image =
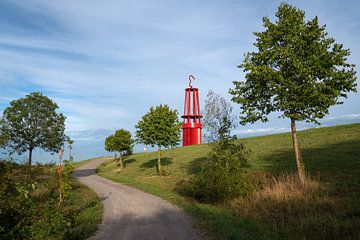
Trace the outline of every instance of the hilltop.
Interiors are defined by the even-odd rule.
[[[352,238],[359,236],[360,216],[360,168],[360,124],[346,125],[306,130],[298,133],[299,140],[306,171],[311,176],[318,187],[312,192],[297,196],[289,194],[295,192],[296,188],[292,189],[295,180],[292,174],[296,169],[292,148],[290,133],[286,133],[241,139],[251,151],[249,163],[247,170],[256,180],[272,179],[272,191],[279,186],[285,186],[285,194],[281,200],[270,201],[271,196],[257,192],[256,198],[252,196],[231,201],[219,205],[201,204],[180,195],[175,191],[176,184],[183,179],[189,179],[200,171],[202,164],[209,160],[207,156],[211,146],[205,144],[166,150],[162,152],[162,163],[168,176],[158,177],[155,169],[156,153],[140,153],[129,156],[125,161],[126,169],[118,174],[116,162],[108,162],[98,169],[99,174],[112,180],[130,185],[159,196],[181,207],[191,215],[197,219],[197,223],[208,230],[212,236],[228,239],[248,238],[252,239],[263,238],[311,238],[315,237],[319,239],[338,238],[344,235]],[[284,172],[291,175],[283,176]],[[254,205],[253,202],[262,201]]]

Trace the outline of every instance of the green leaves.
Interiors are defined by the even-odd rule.
[[[348,93],[356,90],[356,78],[355,65],[346,62],[350,52],[332,38],[327,37],[324,26],[319,26],[317,17],[306,22],[304,12],[288,4],[282,3],[276,14],[277,19],[273,24],[268,17],[263,17],[263,25],[266,31],[254,33],[257,38],[254,44],[257,48],[258,52],[248,52],[243,62],[240,66],[246,73],[244,82],[234,82],[234,88],[228,91],[233,95],[232,101],[241,104],[240,124],[244,124],[248,122],[267,121],[267,115],[272,112],[282,112],[281,117],[286,117],[301,121],[315,122],[326,115],[329,107],[335,104],[341,104],[341,97],[346,98]]]
[[[180,134],[181,124],[178,118],[178,113],[176,110],[172,110],[166,105],[160,105],[155,108],[151,107],[149,112],[143,116],[136,126],[136,133],[137,141],[146,145],[157,146],[162,146],[166,147],[171,146],[176,146],[180,138]]]
[[[64,132],[65,128],[65,115],[56,112],[58,105],[47,97],[38,92],[34,93],[31,93],[25,97],[11,102],[9,107],[4,110],[3,116],[1,122],[1,135],[6,137],[6,142],[9,147],[20,154],[26,151],[31,151],[35,148],[40,148],[52,152],[57,152],[63,144],[65,140],[65,136]]]
[[[114,134],[107,137],[105,141],[105,150],[111,152],[119,152],[121,153],[125,151],[131,151],[133,146],[134,141],[131,137],[131,133],[128,131],[124,129],[118,129],[120,130],[116,130]]]

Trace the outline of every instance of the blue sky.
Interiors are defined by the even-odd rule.
[[[66,125],[66,133],[75,140],[75,155],[78,160],[92,156],[105,154],[103,147],[104,138],[115,129],[124,128],[134,132],[134,126],[144,113],[152,106],[165,103],[182,113],[184,88],[187,84],[187,76],[192,73],[196,78],[194,85],[200,88],[202,104],[205,99],[206,92],[211,89],[230,100],[228,89],[232,87],[232,81],[242,80],[244,76],[242,70],[236,67],[242,62],[244,52],[255,50],[252,44],[255,39],[253,32],[262,30],[262,16],[269,16],[272,20],[280,1],[259,0],[245,1],[156,1],[111,1],[92,1],[2,0],[0,4],[0,80],[1,86],[0,111],[7,107],[10,101],[25,96],[28,92],[41,91],[59,104],[60,110],[67,116]],[[328,33],[352,52],[349,61],[360,67],[360,1],[314,0],[312,1],[287,1],[305,11],[308,18],[318,16],[321,24],[326,24]],[[329,115],[322,121],[323,125],[329,125],[352,122],[360,122],[360,95],[352,93],[343,105],[332,107]],[[288,131],[290,122],[286,119],[279,119],[275,114],[270,117],[270,122],[238,127],[235,132],[244,137],[254,135]],[[38,159],[44,159],[44,153],[38,152]],[[300,124],[301,129],[312,125]],[[234,105],[236,113],[239,107]]]

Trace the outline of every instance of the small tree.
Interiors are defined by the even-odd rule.
[[[131,133],[128,131],[124,129],[118,129],[120,130],[116,130],[114,134],[106,138],[105,143],[105,150],[109,151],[110,152],[115,152],[115,161],[116,159],[116,152],[119,152],[119,159],[120,169],[124,168],[123,156],[125,155],[129,155],[132,151],[134,141],[131,137]]]
[[[157,146],[158,148],[157,173],[160,175],[162,174],[161,165],[161,146],[166,147],[170,147],[176,146],[180,138],[180,134],[181,124],[178,118],[178,113],[176,110],[172,110],[166,105],[160,105],[155,108],[151,107],[149,112],[145,114],[136,126],[136,133],[137,141],[146,145]]]
[[[298,146],[296,132],[296,121],[303,121],[316,123],[328,113],[328,108],[335,104],[342,104],[340,97],[346,98],[349,91],[356,91],[356,73],[354,69],[355,65],[347,63],[347,58],[350,54],[350,49],[345,49],[332,38],[327,37],[324,26],[319,26],[317,17],[306,22],[304,12],[288,4],[284,3],[279,6],[276,15],[277,19],[273,24],[268,17],[263,17],[264,32],[255,33],[257,38],[254,44],[257,48],[258,52],[248,52],[243,62],[240,66],[246,73],[244,82],[234,82],[235,87],[229,91],[233,96],[232,101],[241,104],[240,124],[253,123],[259,120],[264,122],[268,121],[267,115],[273,112],[282,112],[281,117],[290,119],[293,145],[300,181],[305,183],[305,173]]]
[[[1,122],[1,130],[0,132],[6,136],[7,143],[7,147],[20,154],[29,151],[28,163],[30,171],[32,162],[32,153],[35,148],[40,148],[54,153],[59,151],[64,142],[65,138],[64,132],[65,128],[65,116],[56,112],[58,105],[47,97],[38,92],[31,93],[25,97],[11,102],[9,107],[4,110]]]
[[[112,135],[108,136],[105,140],[105,150],[109,152],[115,152],[114,160],[116,160],[116,151],[114,141],[114,135]]]
[[[118,129],[120,130],[116,130],[114,135],[113,140],[114,147],[119,153],[120,170],[124,168],[123,158],[123,155],[127,154],[128,152],[132,152],[133,145],[134,141],[131,137],[131,133],[128,131],[124,129]]]
[[[231,125],[229,128],[229,132],[235,125],[235,118],[232,113],[232,108],[231,104],[222,97],[211,90],[207,93],[207,97],[205,101],[205,112],[204,117],[202,123],[203,123],[203,127],[206,131],[205,137],[208,142],[212,142],[220,140],[219,132],[220,128],[225,124],[223,120],[229,121]]]

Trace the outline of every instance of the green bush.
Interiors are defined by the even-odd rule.
[[[249,176],[243,169],[247,162],[247,156],[249,152],[246,149],[243,143],[233,138],[223,138],[218,142],[212,144],[212,149],[210,153],[210,161],[207,162],[200,173],[190,180],[183,180],[177,183],[176,189],[179,193],[193,198],[201,202],[213,203],[214,202],[220,202],[240,196],[248,195],[253,189]]]
[[[23,239],[26,235],[26,228],[23,227],[31,221],[28,217],[31,212],[31,201],[29,198],[29,184],[25,183],[19,183],[14,181],[15,171],[16,164],[8,161],[0,161],[0,239]]]
[[[76,183],[76,188],[72,187],[63,192],[66,197],[63,205],[59,206],[59,188],[56,169],[54,167],[39,165],[33,167],[34,182],[30,182],[25,173],[27,168],[8,161],[0,161],[0,239],[37,239],[84,239],[93,233],[96,229],[97,223],[101,221],[101,205],[95,194]],[[67,187],[74,183],[70,175],[73,170],[71,162],[67,162],[68,166],[65,167],[63,172],[68,183]]]

